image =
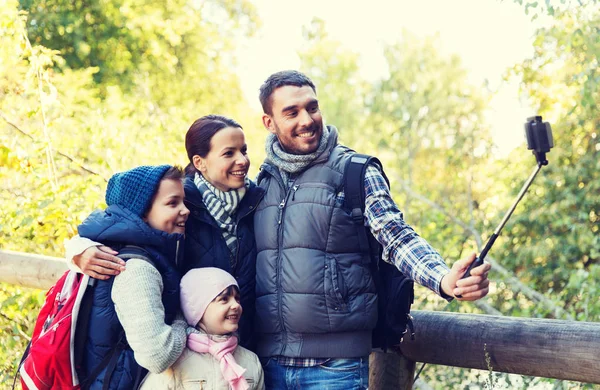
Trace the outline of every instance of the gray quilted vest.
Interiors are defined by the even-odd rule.
[[[324,358],[345,358],[367,356],[371,351],[371,333],[377,321],[376,289],[371,276],[369,256],[360,253],[357,231],[350,214],[344,210],[338,196],[343,186],[343,173],[346,162],[354,152],[338,144],[332,151],[327,162],[314,164],[297,176],[287,192],[277,168],[264,163],[258,184],[266,190],[266,194],[256,211],[254,223],[257,244],[256,331],[258,339],[258,355],[262,357],[274,356]]]

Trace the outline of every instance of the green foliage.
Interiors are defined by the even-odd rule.
[[[95,208],[103,207],[105,181],[112,173],[140,164],[187,163],[182,140],[193,119],[209,113],[225,113],[244,125],[254,174],[263,158],[264,131],[257,115],[241,104],[240,86],[233,70],[233,49],[260,26],[253,5],[245,0],[231,0],[148,2],[140,0],[65,1],[61,0],[7,0],[0,3],[0,189],[0,248],[62,257],[64,240],[76,233],[77,225]],[[306,45],[300,50],[301,68],[314,79],[327,122],[338,126],[342,142],[362,152],[379,155],[392,182],[392,191],[408,222],[451,262],[476,249],[497,224],[533,167],[534,158],[518,150],[506,160],[493,160],[489,128],[483,116],[489,99],[482,86],[469,84],[466,72],[457,58],[441,54],[437,37],[418,39],[405,31],[402,40],[385,47],[388,72],[375,82],[366,82],[359,73],[359,56],[328,36],[324,22],[316,18],[305,30]],[[532,17],[552,15],[554,24],[537,32],[532,58],[514,67],[510,75],[521,79],[524,93],[553,126],[556,147],[549,155],[550,165],[541,172],[495,246],[493,255],[517,282],[492,274],[493,292],[486,302],[507,316],[554,317],[563,315],[555,307],[564,307],[567,314],[578,321],[600,320],[599,214],[600,168],[598,72],[600,11],[596,1],[575,7],[577,1],[539,2],[517,0]],[[44,293],[0,284],[0,386],[8,384],[26,343]],[[482,388],[489,379],[488,373],[438,366],[426,369],[421,376],[434,388]],[[453,303],[449,305],[418,287],[416,308],[482,312],[474,305]],[[541,385],[542,379],[495,374],[492,386],[518,388]],[[549,301],[543,304],[519,287],[518,282],[541,293]],[[554,382],[555,388],[570,388],[567,383]]]
[[[369,85],[358,74],[359,67],[358,54],[344,49],[339,42],[329,38],[323,21],[315,17],[309,27],[304,28],[305,46],[299,54],[302,61],[300,70],[308,74],[316,85],[319,98],[319,103],[327,123],[335,125],[340,134],[340,138],[345,145],[360,145],[368,136],[365,127],[367,108],[364,102],[365,97],[369,94]]]
[[[597,26],[600,21],[600,10],[598,6],[589,6],[556,13],[556,24],[547,29],[539,30],[535,44],[535,57],[514,68],[514,72],[522,77],[524,90],[539,108],[539,112],[553,123],[555,147],[548,156],[550,163],[536,183],[531,188],[525,211],[521,211],[507,228],[514,232],[510,245],[505,247],[504,257],[508,265],[515,270],[521,279],[526,281],[537,290],[562,302],[570,315],[579,320],[596,321],[600,320],[600,307],[585,298],[594,291],[598,291],[598,284],[593,277],[600,262],[600,196],[600,146],[598,128],[600,113],[597,107],[599,85],[597,66],[600,56]],[[549,312],[537,311],[538,316],[549,316]]]
[[[249,110],[240,105],[241,96],[237,78],[230,70],[233,59],[232,51],[238,39],[243,39],[256,25],[253,6],[242,0],[204,2],[196,8],[184,7],[182,2],[103,1],[99,2],[23,1],[10,0],[0,3],[0,109],[0,232],[0,248],[63,257],[63,240],[76,234],[78,224],[94,209],[104,206],[105,181],[114,172],[142,164],[177,163],[184,166],[187,162],[183,147],[184,135],[193,120],[208,113],[223,112],[242,121],[250,117]],[[42,292],[0,284],[0,388],[9,383],[29,336],[43,296]]]
[[[127,89],[133,88],[144,76],[152,78],[155,73],[188,76],[193,67],[200,66],[196,71],[209,73],[211,66],[227,65],[227,53],[231,47],[229,40],[234,40],[252,32],[257,26],[255,11],[252,5],[244,0],[219,0],[196,2],[181,0],[150,2],[139,0],[70,1],[65,0],[20,0],[21,7],[30,13],[27,29],[33,43],[61,51],[66,69],[85,69],[96,66],[95,82],[109,84],[116,84]],[[225,59],[219,59],[219,54],[224,55]]]
[[[419,229],[442,254],[454,258],[461,256],[463,249],[474,249],[475,243],[463,229],[453,224],[448,224],[447,216],[432,210],[430,205],[414,201],[408,190],[422,194],[428,194],[427,198],[446,210],[452,210],[452,214],[466,216],[463,221],[468,224],[474,213],[473,206],[482,202],[487,194],[477,193],[473,183],[481,179],[485,183],[485,176],[477,177],[476,173],[489,164],[490,136],[483,114],[488,99],[480,92],[483,88],[469,84],[466,72],[456,57],[446,57],[440,54],[435,37],[420,41],[405,31],[403,41],[387,47],[385,53],[390,75],[376,84],[370,102],[368,123],[374,136],[370,140],[382,155],[386,156],[388,173],[394,184],[391,189],[399,194],[408,221]]]
[[[2,342],[0,352],[0,388],[9,388],[8,384],[12,383],[12,376],[23,352],[23,347],[29,342],[35,320],[40,307],[44,299],[44,293],[39,291],[25,289],[0,283],[0,331]]]

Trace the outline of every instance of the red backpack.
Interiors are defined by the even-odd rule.
[[[75,328],[84,294],[90,280],[89,276],[80,274],[73,271],[67,271],[47,293],[46,298],[36,322],[31,340],[23,356],[19,369],[23,389],[33,390],[60,389],[80,389],[75,366]]]
[[[93,301],[96,280],[74,271],[67,271],[46,294],[45,301],[38,315],[31,340],[24,353],[18,370],[23,390],[48,390],[52,389],[73,390],[86,390],[105,367],[110,368],[104,378],[106,387],[108,388],[116,362],[119,357],[118,351],[122,344],[117,343],[83,383],[80,382],[76,371],[82,363]],[[126,244],[119,252],[119,257],[125,260],[134,257],[153,264],[148,253],[142,248]]]

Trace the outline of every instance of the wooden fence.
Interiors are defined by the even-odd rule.
[[[400,346],[401,354],[374,352],[370,358],[370,389],[411,389],[414,376],[416,362],[420,362],[467,368],[487,370],[491,367],[492,371],[600,384],[600,323],[568,321],[422,311],[413,311],[414,321],[417,334],[415,340],[405,339]],[[0,281],[25,287],[48,289],[67,268],[64,260],[46,256],[0,250]]]

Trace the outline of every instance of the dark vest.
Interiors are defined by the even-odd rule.
[[[176,266],[176,260],[179,253],[178,235],[163,234],[152,237],[153,231],[146,230],[142,235],[138,229],[139,224],[133,223],[126,218],[119,218],[121,211],[112,207],[106,210],[112,211],[112,218],[102,218],[100,213],[91,215],[79,228],[80,235],[102,243],[119,250],[125,243],[141,247],[148,254],[153,265],[161,273],[163,284],[163,293],[161,298],[165,309],[165,323],[171,324],[180,306],[179,293],[180,274]],[[80,380],[85,380],[88,376],[117,345],[122,346],[117,352],[119,356],[110,381],[109,389],[134,389],[147,371],[136,363],[133,351],[128,345],[121,325],[117,316],[111,294],[114,277],[107,280],[97,280],[93,292],[93,300],[83,358],[81,367],[77,370]],[[161,244],[157,246],[150,246],[138,241],[131,242],[115,241],[114,238],[122,236],[133,240],[135,236]],[[90,385],[89,389],[102,389],[106,372],[106,367]],[[103,220],[109,220],[109,224],[105,224]],[[125,217],[131,216],[125,212]],[[111,227],[104,229],[105,225]]]
[[[255,350],[255,339],[253,335],[253,328],[255,312],[256,246],[254,236],[253,216],[257,205],[264,195],[264,191],[253,183],[249,187],[236,212],[237,228],[237,252],[234,256],[226,245],[219,227],[204,205],[201,194],[194,183],[192,177],[187,177],[185,184],[186,205],[190,211],[190,216],[186,224],[185,256],[181,270],[183,274],[192,268],[215,267],[225,270],[234,276],[240,288],[241,302],[243,313],[238,331],[241,345],[251,350]],[[233,261],[234,269],[230,268]]]
[[[377,321],[376,289],[371,276],[369,256],[361,253],[356,229],[351,215],[344,210],[337,196],[343,187],[343,173],[346,162],[354,152],[342,146],[336,146],[326,162],[314,164],[297,176],[290,188],[286,191],[279,173],[274,166],[263,164],[258,184],[267,191],[256,212],[255,221],[257,248],[257,270],[256,329],[258,340],[258,355],[262,357],[279,355],[288,357],[343,358],[366,356],[371,352],[371,332]]]

